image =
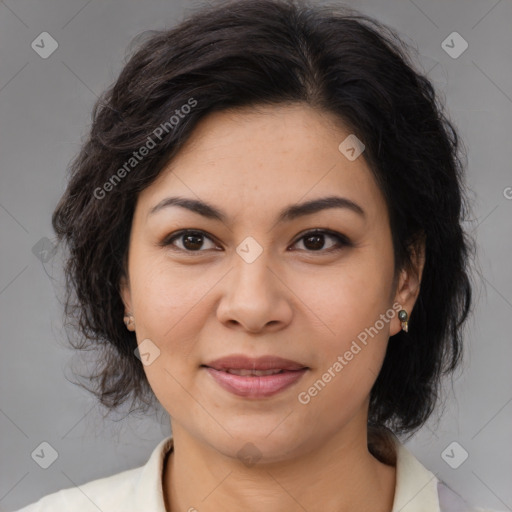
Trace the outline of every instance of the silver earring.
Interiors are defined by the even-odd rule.
[[[399,311],[398,316],[399,320],[401,321],[401,325],[402,329],[406,332],[408,332],[408,315],[406,310],[403,309]]]

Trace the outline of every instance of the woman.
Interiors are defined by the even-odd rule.
[[[124,67],[118,79],[95,106],[90,137],[73,163],[69,185],[53,216],[53,228],[69,248],[67,313],[75,318],[80,335],[76,348],[100,347],[101,355],[90,388],[111,411],[130,399],[132,405],[148,409],[157,400],[169,413],[173,435],[161,441],[144,466],[46,496],[22,511],[261,511],[370,510],[374,512],[474,510],[418,461],[398,439],[419,429],[433,412],[442,376],[456,368],[461,359],[462,328],[472,305],[469,262],[473,243],[461,227],[467,209],[457,133],[442,111],[431,83],[413,68],[404,44],[393,31],[351,9],[288,1],[262,0],[220,3],[202,9],[171,30],[152,33]]]

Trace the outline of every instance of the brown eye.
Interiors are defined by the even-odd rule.
[[[184,230],[172,235],[171,237],[166,239],[162,244],[164,246],[173,246],[179,250],[190,252],[202,252],[201,249],[204,249],[206,239],[212,242],[211,238],[207,236],[204,232],[195,230]],[[206,249],[211,249],[217,247],[216,245],[212,243],[212,247],[206,247]],[[175,241],[180,241],[181,246],[175,244]]]
[[[309,252],[321,251],[328,252],[339,249],[345,246],[351,246],[350,241],[344,235],[326,230],[315,230],[307,233],[300,238],[296,243],[302,242],[306,250]],[[326,239],[334,240],[334,244],[330,244],[326,249]]]
[[[182,230],[169,236],[160,244],[161,246],[170,247],[174,250],[191,253],[197,253],[218,249],[218,247],[213,241],[213,239],[204,232],[199,230]],[[328,230],[314,230],[308,232],[295,242],[296,246],[300,241],[303,245],[305,249],[299,248],[308,252],[315,252],[326,253],[342,249],[343,247],[352,245],[349,239],[345,236],[339,233]]]

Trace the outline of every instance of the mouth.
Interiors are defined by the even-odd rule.
[[[234,354],[229,356],[223,357],[201,365],[219,370],[231,371],[234,370],[267,371],[273,370],[280,371],[285,371],[300,370],[308,367],[303,364],[292,360],[270,355],[262,356],[257,358],[253,358],[240,354]]]
[[[220,369],[217,371],[223,371],[230,374],[242,376],[260,376],[275,375],[281,373],[286,370],[279,369],[263,370],[241,369],[233,369]]]
[[[233,394],[247,398],[259,399],[272,396],[288,388],[300,380],[309,368],[301,363],[273,356],[266,356],[258,358],[249,358],[243,355],[233,355],[201,365],[219,386]]]

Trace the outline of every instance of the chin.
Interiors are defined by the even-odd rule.
[[[253,421],[248,418],[244,426],[238,420],[236,429],[225,427],[231,433],[231,437],[224,432],[221,436],[209,439],[209,444],[215,449],[227,457],[240,459],[242,462],[249,461],[246,465],[250,467],[251,461],[271,463],[287,460],[307,441],[299,436],[299,432],[293,432],[288,429],[280,428],[279,423],[283,420],[276,421],[274,426],[267,422],[260,428],[256,428]]]

